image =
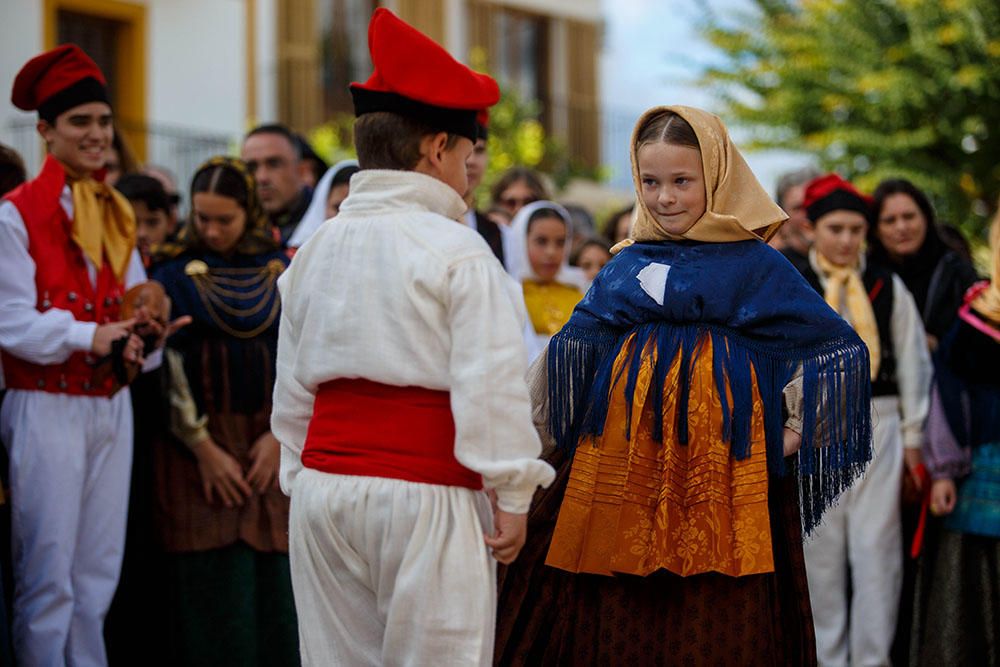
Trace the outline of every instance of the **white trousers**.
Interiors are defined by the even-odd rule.
[[[9,452],[12,513],[12,559],[14,579],[13,643],[18,664],[24,667],[77,666],[102,666],[107,664],[103,635],[103,622],[117,586],[124,546],[132,453],[132,409],[127,389],[110,399],[17,390],[9,390],[0,412],[0,434]]]
[[[902,583],[902,538],[900,512],[900,496],[903,461],[902,437],[897,397],[878,397],[873,400],[874,457],[864,476],[845,492],[837,505],[826,512],[821,523],[804,545],[807,574],[815,628],[819,665],[867,667],[889,665],[889,655],[895,631]]]
[[[496,608],[495,562],[483,541],[484,529],[492,526],[490,506],[484,493],[461,488],[372,477],[333,475],[304,468],[296,477],[292,491],[290,525],[290,560],[303,666],[491,665],[493,652]]]

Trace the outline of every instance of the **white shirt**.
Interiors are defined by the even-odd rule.
[[[456,430],[455,457],[464,466],[482,475],[485,486],[496,490],[501,510],[526,513],[535,489],[552,481],[555,471],[538,457],[542,447],[532,423],[521,334],[526,317],[520,287],[510,278],[477,232],[458,222],[467,207],[459,195],[443,182],[417,172],[364,170],[352,177],[350,196],[344,201],[335,225],[323,225],[300,251],[279,280],[282,306],[271,431],[282,444],[280,486],[289,494],[297,472],[317,389],[322,383],[338,378],[362,378],[385,384],[449,391]]]
[[[37,309],[37,295],[35,279],[36,265],[28,250],[28,234],[20,213],[13,203],[6,201],[0,203],[0,321],[0,348],[24,360],[41,365],[59,364],[67,360],[72,353],[91,349],[97,322],[78,322],[70,311],[56,308],[41,312]],[[137,250],[133,250],[125,275],[125,289],[146,282],[146,274]],[[58,201],[69,218],[73,218],[73,202],[70,187],[65,185]],[[96,287],[97,269],[89,259],[84,257],[91,281]],[[147,371],[159,363],[159,354],[155,354],[156,364],[152,354],[144,367]]]

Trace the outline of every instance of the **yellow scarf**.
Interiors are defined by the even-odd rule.
[[[869,350],[871,379],[874,381],[878,374],[881,358],[881,350],[878,326],[872,306],[862,280],[858,266],[838,266],[831,263],[821,254],[815,253],[817,266],[826,280],[824,299],[836,312],[841,313],[841,296],[845,297],[847,313],[847,319]]]
[[[992,272],[990,286],[972,301],[971,307],[994,324],[1000,324],[1000,211],[993,221],[990,232],[990,246],[992,253]]]
[[[683,106],[665,106],[650,109],[641,116],[634,129],[631,144],[631,162],[637,201],[630,238],[614,247],[612,253],[634,242],[648,242],[686,239],[707,242],[734,242],[752,239],[769,240],[787,219],[787,215],[771,198],[763,188],[731,139],[725,126],[718,116],[695,108]],[[678,236],[665,232],[642,201],[636,145],[640,131],[650,118],[667,111],[676,113],[689,123],[697,136],[703,164],[706,189],[706,211],[690,229]]]
[[[99,271],[105,257],[119,282],[123,280],[136,242],[136,225],[133,211],[127,199],[110,186],[92,179],[87,178],[69,181],[73,200],[73,217],[72,238]]]

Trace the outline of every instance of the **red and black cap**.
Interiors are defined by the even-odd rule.
[[[850,183],[834,173],[829,173],[815,179],[807,184],[804,199],[804,205],[809,220],[814,224],[824,215],[836,210],[846,210],[858,212],[870,220],[873,208],[873,201],[871,197],[860,192]]]
[[[477,135],[477,139],[487,140],[489,134],[488,130],[489,124],[489,109],[480,109],[476,117]]]
[[[478,112],[491,106],[499,100],[498,84],[488,75],[478,73],[455,60],[444,48],[384,8],[377,8],[373,15],[369,27],[368,40],[374,71],[366,82],[350,84],[356,116],[379,111],[393,112],[420,120],[436,130],[457,134],[475,141],[478,135],[476,119]]]
[[[10,100],[17,108],[27,111],[37,111],[42,119],[53,122],[58,115],[78,105],[96,101],[110,104],[105,77],[95,62],[75,44],[64,44],[32,58],[21,68],[15,79]]]

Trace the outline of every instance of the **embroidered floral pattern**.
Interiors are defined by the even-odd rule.
[[[774,564],[767,502],[768,484],[762,404],[754,380],[754,406],[751,421],[751,456],[739,462],[730,455],[730,444],[722,439],[722,401],[714,382],[711,341],[706,337],[692,363],[688,417],[688,444],[680,445],[676,432],[680,365],[675,362],[664,384],[665,414],[656,416],[647,402],[655,355],[645,354],[636,387],[631,433],[625,438],[625,403],[620,384],[614,389],[603,436],[578,446],[546,563],[568,571],[610,575],[616,573],[646,575],[661,569],[684,576],[713,572],[734,576],[774,572]],[[663,445],[652,439],[653,418],[663,419]],[[616,362],[617,369],[630,362],[631,346],[626,345]]]

